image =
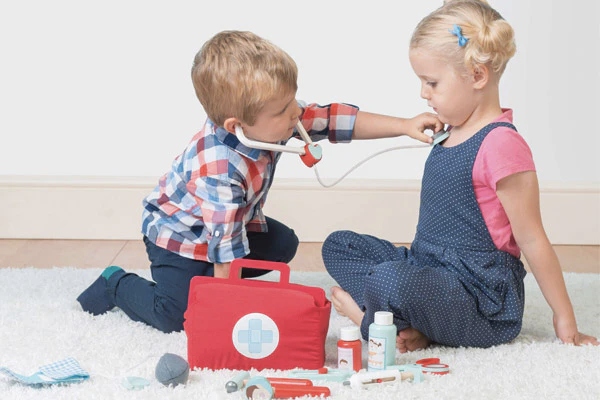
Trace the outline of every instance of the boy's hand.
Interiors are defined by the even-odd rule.
[[[230,268],[231,263],[225,263],[221,264],[215,263],[214,266],[214,271],[213,276],[217,278],[229,278]]]
[[[444,125],[438,118],[436,114],[425,112],[414,117],[406,121],[407,125],[406,134],[412,138],[427,143],[432,143],[433,139],[424,132],[427,130],[431,130],[436,133],[444,129]]]
[[[405,135],[417,140],[427,143],[432,143],[433,139],[428,135],[424,133],[427,130],[431,130],[436,133],[443,129],[444,125],[438,118],[436,114],[426,112],[418,115],[412,118],[403,118],[380,114],[376,114],[358,110],[351,139],[359,140],[385,138],[391,138]]]

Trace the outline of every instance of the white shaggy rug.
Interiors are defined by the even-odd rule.
[[[0,365],[22,375],[32,375],[41,366],[73,356],[91,377],[84,382],[61,386],[34,388],[15,383],[0,374],[0,398],[13,400],[28,399],[211,399],[243,399],[242,392],[226,393],[225,384],[236,371],[191,370],[186,386],[164,387],[154,378],[154,367],[163,353],[173,353],[187,358],[186,333],[165,334],[140,323],[132,322],[119,310],[95,317],[82,311],[75,299],[100,273],[101,269],[56,268],[52,269],[20,269],[0,268]],[[403,382],[393,385],[372,387],[368,390],[356,390],[337,382],[317,383],[329,386],[333,399],[559,399],[600,399],[600,347],[577,347],[558,343],[553,332],[551,314],[531,274],[526,277],[526,313],[522,334],[512,343],[488,349],[473,349],[436,347],[405,354],[397,354],[397,364],[411,363],[421,358],[436,357],[451,367],[451,373],[443,376],[426,376],[422,384]],[[581,331],[600,337],[600,275],[567,273],[565,277]],[[336,344],[340,327],[350,324],[349,320],[336,314],[333,308],[326,347],[326,366],[335,367],[337,362]],[[327,293],[334,282],[326,273],[292,272],[291,282],[323,287]],[[150,385],[139,391],[127,390],[121,383],[126,376],[142,377],[150,381]],[[286,371],[250,371],[251,376],[287,376]],[[147,277],[148,271],[135,271]]]

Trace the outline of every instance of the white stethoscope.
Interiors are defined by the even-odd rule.
[[[302,161],[310,168],[322,159],[322,152],[321,147],[313,142],[301,123],[302,122],[298,121],[297,128],[300,135],[306,144],[302,147],[296,147],[251,140],[246,137],[240,125],[235,125],[236,136],[241,143],[247,147],[278,152],[286,152],[299,154]]]
[[[449,136],[449,132],[445,130],[440,131],[432,136],[433,140],[432,144],[407,145],[394,147],[382,150],[371,155],[355,165],[333,183],[327,184],[322,181],[315,166],[322,158],[322,150],[320,146],[313,142],[300,121],[299,120],[296,126],[301,137],[304,141],[305,145],[301,147],[297,147],[270,143],[248,139],[245,135],[240,125],[235,126],[236,135],[239,141],[247,147],[256,149],[280,152],[285,152],[298,154],[305,165],[310,168],[314,166],[316,177],[320,184],[325,187],[332,187],[338,183],[354,170],[375,156],[391,151],[401,149],[430,147],[434,145],[442,142]]]

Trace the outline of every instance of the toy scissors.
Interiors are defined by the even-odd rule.
[[[415,364],[420,365],[423,373],[426,373],[436,375],[444,375],[449,373],[450,369],[448,364],[441,363],[439,358],[426,358],[415,361]]]
[[[393,370],[397,370],[403,373],[412,374],[412,383],[421,383],[424,379],[424,374],[441,375],[449,374],[450,369],[448,364],[440,363],[440,358],[426,358],[415,361],[413,364],[393,365],[386,367],[386,369]]]

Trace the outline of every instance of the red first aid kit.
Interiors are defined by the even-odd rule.
[[[200,276],[192,278],[191,282],[187,309],[184,315],[184,329],[187,336],[188,362],[191,368],[228,369],[291,369],[295,368],[316,369],[323,367],[325,360],[325,342],[329,326],[331,304],[322,288],[289,283],[290,267],[284,263],[242,259],[232,261],[229,279]],[[240,279],[241,268],[265,269],[279,272],[279,281],[266,281],[259,278]]]

